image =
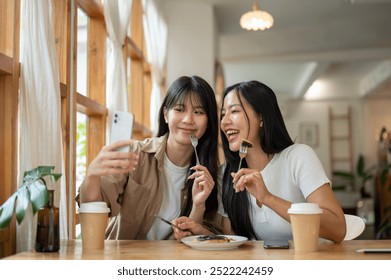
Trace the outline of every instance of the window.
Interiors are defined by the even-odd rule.
[[[106,142],[106,118],[107,114],[106,103],[106,44],[107,38],[101,2],[86,0],[66,1],[54,1],[56,52],[59,65],[61,97],[61,124],[64,148],[65,175],[67,180],[67,203],[69,211],[67,215],[68,225],[68,236],[72,239],[77,236],[76,226],[78,222],[77,209],[75,199],[77,188],[85,174],[86,166],[94,159]],[[0,151],[0,163],[2,167],[0,171],[0,203],[4,202],[17,188],[17,132],[19,64],[20,0],[0,1],[0,15],[3,23],[0,27]],[[141,0],[133,0],[131,31],[123,49],[124,59],[127,63],[127,75],[129,92],[130,110],[136,115],[134,134],[135,138],[143,138],[150,136],[149,123],[150,76],[144,54],[144,44],[142,28],[142,9]],[[0,231],[0,258],[16,252],[16,230],[14,221],[9,228]],[[74,8],[76,2],[78,6]]]

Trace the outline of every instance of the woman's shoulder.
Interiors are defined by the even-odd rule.
[[[291,157],[300,157],[306,155],[314,155],[315,153],[313,149],[313,148],[308,145],[299,143],[295,143],[284,149],[281,153],[282,157],[288,158]]]
[[[287,148],[286,147],[286,151],[287,149],[295,152],[306,151],[313,151],[313,148],[310,146],[306,144],[299,143],[295,143],[293,144]]]
[[[146,138],[142,140],[137,140],[135,143],[136,146],[138,150],[149,153],[156,152],[166,140],[165,136],[160,136],[162,137],[156,137]]]

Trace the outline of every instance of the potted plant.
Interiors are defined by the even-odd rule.
[[[365,190],[365,183],[375,177],[373,176],[379,176],[380,183],[390,191],[391,191],[391,184],[387,185],[386,186],[387,176],[391,167],[391,164],[386,164],[381,166],[375,165],[366,168],[364,157],[360,153],[357,163],[356,168],[356,172],[338,171],[333,172],[333,174],[336,178],[339,177],[340,181],[336,180],[333,184],[333,189],[338,191],[339,190],[344,190],[348,189],[355,190],[359,190],[362,200],[363,201],[372,196]],[[375,218],[376,222],[374,224],[379,223],[376,227],[376,238],[380,239],[391,236],[391,212],[390,214],[391,205],[388,210],[388,215],[384,218],[377,222],[377,218]],[[374,214],[377,216],[377,213]]]
[[[364,156],[360,153],[357,163],[356,168],[356,172],[340,171],[334,171],[333,174],[335,177],[339,177],[341,180],[335,183],[333,187],[334,190],[344,190],[349,189],[358,190],[360,193],[362,198],[367,198],[371,195],[366,191],[365,186],[367,181],[373,179],[374,175],[379,174],[382,183],[384,183],[389,170],[391,168],[391,164],[381,167],[381,168],[375,165],[373,165],[368,168],[366,168]]]
[[[59,173],[53,173],[55,166],[38,166],[38,167],[24,173],[22,186],[5,201],[0,207],[0,230],[8,226],[15,212],[18,225],[24,219],[27,207],[31,202],[33,213],[34,214],[46,205],[49,200],[49,191],[45,179],[46,176],[50,176],[51,182],[55,182],[63,175]]]

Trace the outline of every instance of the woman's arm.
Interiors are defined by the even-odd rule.
[[[179,240],[179,241],[183,238],[187,236],[194,235],[209,235],[213,234],[212,232],[207,229],[201,224],[195,221],[188,217],[184,216],[172,220],[172,224],[174,225],[173,230],[175,239]]]
[[[180,240],[186,236],[195,235],[210,235],[215,234],[209,230],[199,223],[187,217],[183,216],[173,220],[172,223],[174,225],[173,230],[175,239]],[[223,232],[221,233],[228,235],[234,235],[236,234],[232,231],[230,222],[228,218],[220,216],[221,226]],[[176,228],[179,227],[180,229]]]
[[[205,202],[209,196],[215,186],[215,182],[214,182],[213,178],[206,167],[201,165],[197,165],[191,168],[195,172],[189,176],[188,179],[194,179],[192,190],[192,195],[193,203],[191,212],[189,218],[201,224],[203,223],[204,215],[206,209]]]
[[[100,188],[100,180],[101,176],[126,173],[133,171],[138,162],[138,154],[131,152],[119,152],[115,150],[120,147],[133,144],[135,140],[122,140],[113,144],[103,147],[97,157],[92,161],[88,167],[86,176],[80,188],[80,202],[99,201],[103,199]]]
[[[336,242],[340,242],[344,239],[346,232],[346,225],[343,211],[333,193],[329,184],[327,183],[318,188],[307,197],[307,201],[313,203],[317,203],[322,210],[320,229],[320,237]],[[270,208],[280,216],[290,222],[290,217],[287,211],[291,206],[292,202],[285,200],[270,193],[267,189],[260,173],[256,171],[248,169],[241,169],[234,177],[235,181],[237,181],[235,188],[239,191],[243,191],[245,189],[257,199],[257,203],[260,208],[263,204]]]
[[[346,234],[346,224],[345,217],[343,211],[332,190],[329,184],[326,184],[316,190],[307,197],[307,202],[317,203],[323,211],[321,215],[320,230],[320,237],[331,240],[335,242],[342,242]]]
[[[94,201],[102,201],[103,199],[100,189],[100,176],[92,176],[94,175],[89,176],[87,175],[84,180],[81,186],[80,187],[80,203],[82,203]]]
[[[346,234],[346,225],[343,211],[335,197],[329,184],[325,184],[317,189],[307,197],[307,201],[313,203],[317,203],[324,213],[321,214],[320,229],[319,234],[321,238],[325,238],[334,242],[341,242],[344,238]],[[263,204],[270,208],[286,220],[290,222],[290,217],[287,212],[292,203],[270,194],[266,199],[263,200]]]

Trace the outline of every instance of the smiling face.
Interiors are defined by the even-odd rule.
[[[246,99],[242,97],[239,99],[238,93],[234,90],[225,95],[221,118],[221,129],[224,133],[228,141],[230,150],[233,151],[238,151],[241,143],[242,139],[246,139],[253,143],[255,146],[259,146],[259,138],[261,118],[252,108],[248,103]]]
[[[201,105],[199,100],[195,96],[195,94],[191,94],[186,97],[184,101],[176,104],[170,109],[164,111],[164,116],[165,120],[168,124],[169,130],[169,143],[184,145],[191,145],[190,136],[192,133],[199,139],[203,136],[206,130],[208,119],[204,109]]]

